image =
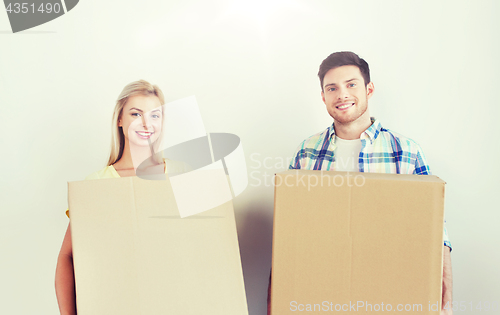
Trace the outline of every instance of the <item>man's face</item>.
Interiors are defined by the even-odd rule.
[[[358,67],[353,65],[346,65],[329,70],[324,77],[323,84],[322,99],[326,106],[329,113],[336,123],[345,124],[349,124],[361,120],[370,120],[369,113],[367,109],[368,104],[368,100],[372,95],[374,91],[374,87],[372,81],[365,87],[363,76]]]

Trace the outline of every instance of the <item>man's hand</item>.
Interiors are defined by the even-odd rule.
[[[448,246],[444,246],[443,255],[443,269],[442,292],[442,304],[441,315],[453,315],[452,306],[452,274],[450,249]]]
[[[271,285],[272,270],[270,273],[268,288],[267,305],[267,315],[270,315],[271,313],[271,291],[272,283]]]

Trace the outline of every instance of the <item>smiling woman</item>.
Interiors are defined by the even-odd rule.
[[[156,85],[152,85],[146,81],[140,80],[129,84],[123,90],[119,96],[115,108],[112,121],[113,128],[112,133],[112,144],[110,156],[108,162],[108,166],[112,166],[121,176],[134,176],[137,165],[150,156],[155,156],[154,153],[158,151],[158,147],[161,142],[162,129],[163,125],[163,111],[164,97],[162,92]],[[160,163],[164,161],[154,161]]]
[[[141,162],[151,159],[152,164],[162,167],[161,171],[167,173],[167,170],[186,171],[186,165],[181,162],[176,162],[164,159],[157,152],[162,139],[164,97],[162,91],[155,85],[143,80],[139,80],[129,84],[123,89],[118,98],[115,107],[112,120],[112,140],[110,156],[106,167],[90,175],[86,179],[116,178],[120,177],[135,176],[137,167]],[[58,258],[55,281],[56,293],[61,314],[76,314],[76,299],[70,223],[68,226]]]

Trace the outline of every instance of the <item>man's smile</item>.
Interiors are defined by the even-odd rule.
[[[345,110],[349,108],[355,104],[354,102],[344,102],[346,103],[342,103],[336,106],[337,109],[341,110]]]

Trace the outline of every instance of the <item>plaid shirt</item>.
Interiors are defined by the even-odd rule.
[[[416,142],[382,127],[379,121],[372,117],[372,125],[362,133],[360,138],[362,145],[358,161],[360,172],[427,175],[431,174],[429,166],[427,164],[421,148]],[[334,125],[333,124],[324,131],[314,135],[304,140],[298,148],[289,166],[289,169],[327,170],[334,170],[335,152],[336,147],[335,142],[335,138]],[[451,244],[445,226],[444,231],[444,245],[451,248]]]

